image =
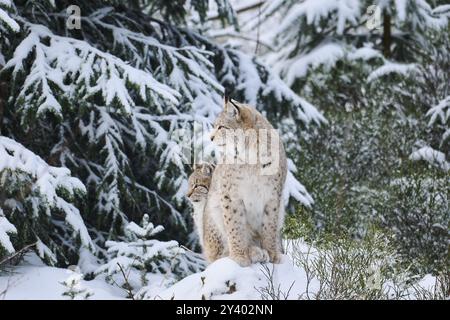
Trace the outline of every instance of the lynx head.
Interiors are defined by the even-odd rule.
[[[236,102],[231,100],[225,100],[224,107],[223,111],[219,114],[214,124],[214,129],[211,135],[211,140],[219,145],[222,145],[219,141],[221,137],[228,130],[236,130],[242,128],[242,124],[241,113],[243,106]]]
[[[190,200],[190,201],[194,203],[199,202],[206,200],[208,194],[213,172],[214,170],[214,165],[205,163],[203,164],[195,164],[194,169],[188,180],[188,189],[187,196]]]
[[[213,131],[211,134],[211,139],[218,148],[221,153],[224,154],[235,155],[236,151],[235,148],[241,149],[245,148],[245,145],[239,145],[245,142],[243,141],[237,141],[238,145],[233,145],[235,144],[233,136],[242,137],[250,129],[254,129],[256,118],[255,119],[256,110],[248,106],[238,102],[226,96],[225,95],[223,111],[218,116],[214,124]]]

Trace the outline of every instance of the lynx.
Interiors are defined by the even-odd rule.
[[[229,253],[230,257],[242,266],[247,266],[255,262],[264,262],[268,260],[274,263],[279,263],[281,256],[281,229],[284,219],[284,206],[282,202],[282,190],[286,179],[287,163],[284,148],[278,135],[270,123],[253,107],[225,98],[224,110],[220,113],[214,124],[214,129],[210,138],[220,151],[221,157],[213,173],[204,212],[224,242],[224,252]],[[269,138],[265,134],[247,137],[244,132],[257,131],[276,133]],[[268,152],[264,146],[275,142],[279,147],[274,151]],[[257,162],[242,162],[247,156],[252,154],[257,156]],[[269,175],[264,173],[265,167],[276,167]],[[227,136],[232,137],[238,132],[238,136],[228,140],[235,143],[227,143]],[[237,161],[230,164],[229,159]]]
[[[188,180],[188,190],[187,195],[193,206],[193,217],[196,228],[199,235],[200,243],[207,260],[212,262],[228,254],[226,249],[225,240],[215,226],[211,218],[205,210],[205,206],[207,201],[209,189],[211,183],[214,166],[210,164],[196,164],[193,171]]]
[[[199,235],[200,243],[207,260],[211,263],[220,258],[228,255],[228,245],[224,236],[215,226],[211,217],[205,209],[212,177],[214,166],[210,164],[196,164],[193,171],[188,180],[188,189],[187,196],[191,202],[193,207],[193,217],[196,228]],[[260,262],[265,262],[269,261],[269,257],[267,251],[263,250],[256,246],[250,248],[253,263]]]

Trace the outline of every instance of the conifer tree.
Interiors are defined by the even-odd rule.
[[[166,225],[167,230],[160,238],[175,239],[184,244],[193,239],[188,205],[184,197],[189,161],[174,134],[179,131],[192,128],[194,121],[204,127],[203,138],[221,109],[224,86],[230,89],[235,98],[255,105],[282,131],[298,137],[307,125],[324,123],[324,117],[310,104],[287,87],[280,78],[259,60],[236,49],[215,43],[194,26],[187,26],[187,16],[196,13],[204,22],[208,8],[208,0],[191,1],[189,5],[185,0],[169,1],[150,0],[134,1],[96,0],[92,1],[4,0],[0,2],[0,87],[4,94],[0,99],[0,134],[15,141],[40,158],[50,167],[69,168],[71,176],[81,180],[86,195],[74,204],[84,221],[83,230],[88,230],[95,243],[101,246],[104,239],[118,239],[130,221],[140,221],[145,212],[150,212],[154,223]],[[295,177],[295,168],[292,163],[285,193],[309,206],[313,201],[306,190]],[[216,0],[218,12],[224,24],[237,25],[235,13],[227,0]],[[17,239],[25,239],[22,234],[4,222],[1,235],[18,233]],[[62,227],[57,236],[61,245],[72,234]],[[23,221],[14,221],[2,205],[4,216],[16,229]],[[54,229],[41,228],[47,232],[46,238],[55,238]],[[31,172],[30,180],[39,178]],[[85,233],[81,240],[89,242]],[[42,234],[39,238],[48,245]]]
[[[309,229],[312,238],[321,236],[319,231],[360,239],[374,226],[395,237],[395,242],[407,263],[413,262],[422,272],[441,271],[447,260],[449,237],[443,234],[450,222],[447,190],[450,153],[448,101],[449,83],[449,26],[450,8],[446,1],[404,0],[393,1],[315,0],[296,1],[278,0],[265,2],[242,26],[244,32],[260,27],[260,43],[271,43],[271,47],[263,46],[261,53],[263,61],[272,66],[291,88],[323,111],[329,121],[329,125],[306,133],[296,163],[301,164],[300,175],[316,201],[312,210],[299,209],[303,232]]]
[[[34,243],[39,256],[52,265],[58,262],[67,263],[78,255],[78,249],[82,246],[95,252],[94,245],[82,218],[79,210],[73,203],[75,199],[83,196],[86,192],[85,187],[79,179],[72,177],[69,169],[50,166],[41,158],[15,141],[5,137],[0,137],[0,258]]]
[[[431,31],[441,31],[447,27],[448,23],[449,8],[442,1],[404,0],[395,1],[323,0],[318,1],[310,0],[303,1],[277,0],[265,3],[259,14],[245,23],[245,29],[254,28],[259,25],[279,25],[264,33],[264,41],[275,43],[275,51],[267,53],[266,61],[275,68],[290,86],[301,85],[308,72],[323,66],[327,68],[333,67],[338,61],[357,49],[367,47],[378,52],[388,59],[403,63],[412,62],[417,58],[416,52],[425,45]]]
[[[101,266],[96,272],[97,275],[105,274],[108,281],[127,290],[129,295],[141,297],[145,296],[150,287],[157,281],[160,286],[162,278],[164,280],[162,285],[167,287],[182,279],[190,274],[202,271],[206,264],[200,255],[189,251],[183,248],[175,241],[159,241],[154,237],[165,229],[161,226],[154,226],[149,220],[149,215],[144,215],[140,226],[133,222],[129,223],[125,229],[125,239],[122,241],[106,241],[107,253],[107,263]],[[154,276],[161,275],[160,279]]]

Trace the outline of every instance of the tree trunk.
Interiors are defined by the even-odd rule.
[[[138,10],[136,11],[140,10],[140,1],[138,0],[132,0],[128,1],[128,2],[132,10]]]
[[[0,135],[2,132],[3,120],[4,110],[5,110],[8,97],[8,85],[7,81],[3,80],[0,77]],[[0,66],[0,71],[2,68],[2,66]]]
[[[391,52],[390,51],[391,44],[392,40],[391,33],[391,17],[389,13],[385,10],[384,9],[383,16],[383,37],[382,41],[383,49],[383,54],[386,58],[390,57]]]

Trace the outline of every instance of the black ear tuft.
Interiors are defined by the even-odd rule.
[[[228,103],[230,101],[231,97],[231,92],[229,88],[227,87],[225,87],[224,92],[224,99],[225,103]]]
[[[211,175],[212,175],[212,174],[215,169],[215,164],[211,163],[207,163],[208,174]]]

